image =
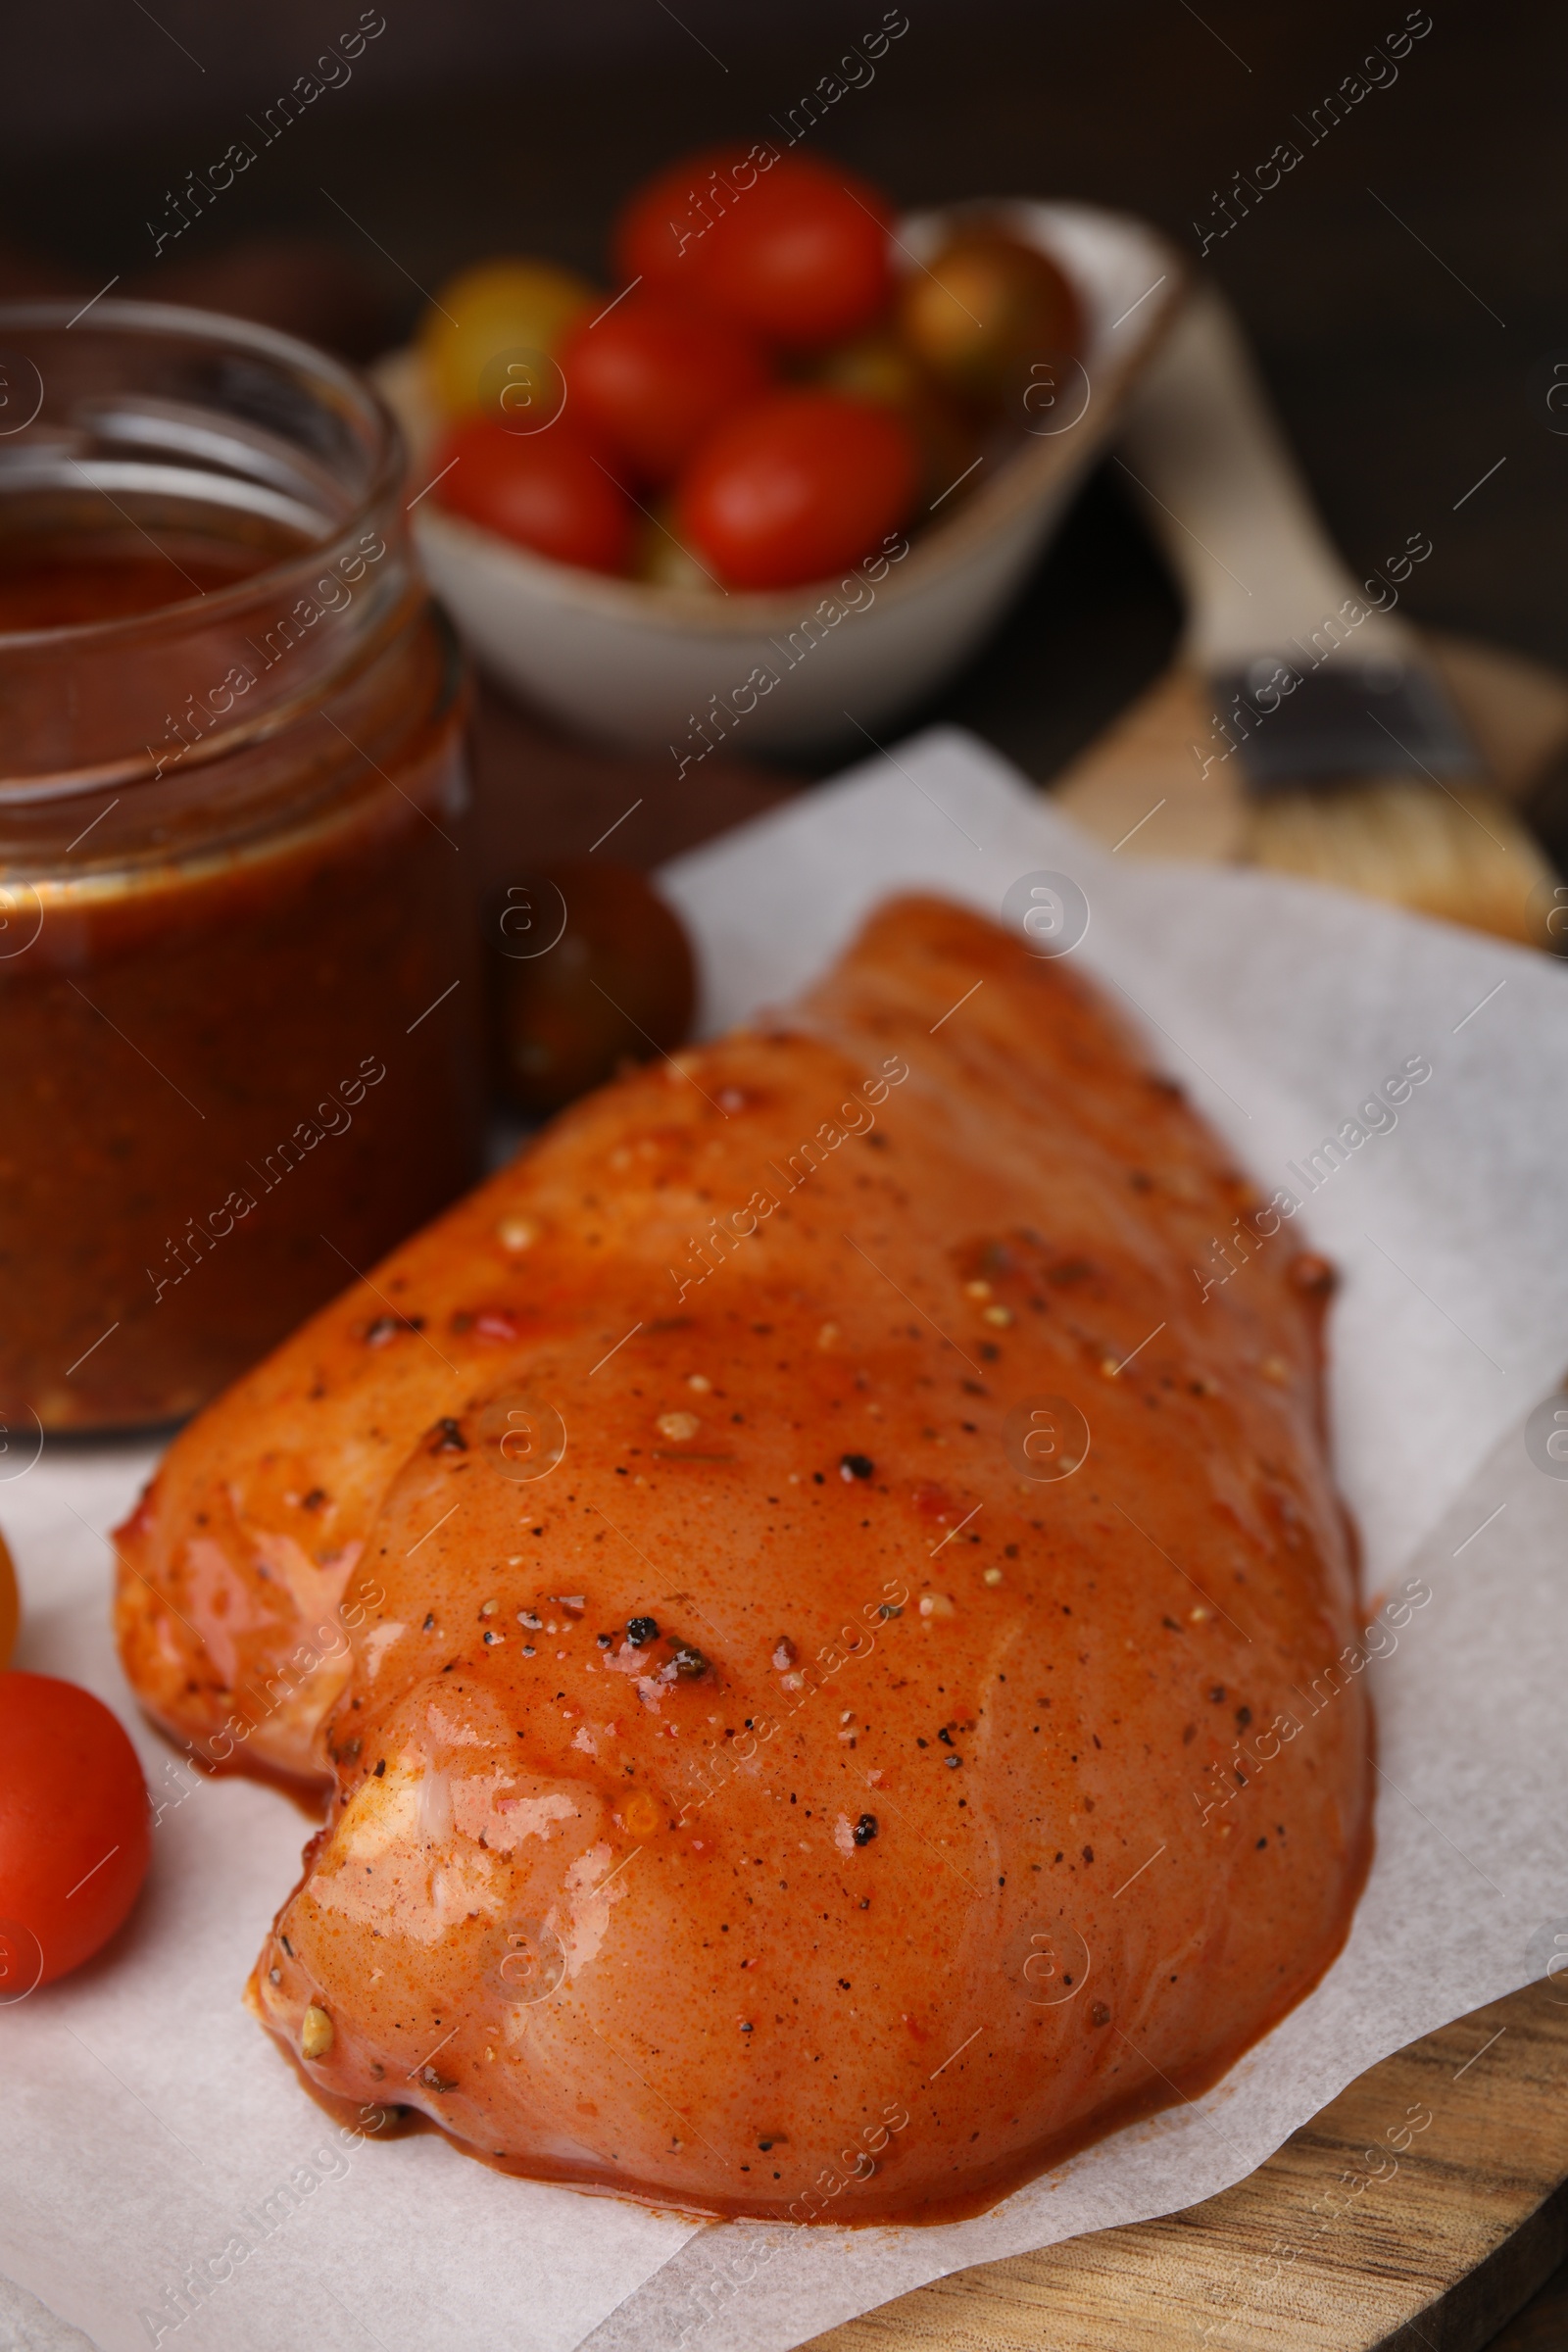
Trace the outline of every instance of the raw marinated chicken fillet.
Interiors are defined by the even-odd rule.
[[[389,1257],[183,1432],[122,1534],[118,1626],[127,1671],[150,1713],[209,1760],[330,1783],[329,1815],[258,1960],[252,2003],[319,2094],[420,2111],[460,2143],[512,2171],[702,2213],[855,2223],[971,2212],[1110,2127],[1208,2084],[1313,1984],[1341,1946],[1369,1857],[1369,1729],[1360,1678],[1328,1675],[1355,1633],[1354,1549],[1324,1453],[1320,1327],[1330,1282],[1086,982],[953,904],[908,898],[884,906],[827,979],[791,1013],[624,1078],[570,1110],[512,1165]],[[1238,1271],[1205,1288],[1218,1236]]]

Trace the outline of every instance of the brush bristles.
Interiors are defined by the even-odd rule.
[[[1329,790],[1276,791],[1249,804],[1240,861],[1333,884],[1528,944],[1536,942],[1530,903],[1533,891],[1554,878],[1544,854],[1508,807],[1488,789],[1474,785],[1436,789],[1427,783],[1390,780]]]

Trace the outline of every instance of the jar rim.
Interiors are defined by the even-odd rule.
[[[129,614],[24,630],[0,630],[0,652],[12,654],[35,647],[126,645],[198,612],[218,621],[274,586],[281,588],[295,571],[315,569],[336,543],[366,525],[394,492],[407,465],[402,431],[392,412],[368,379],[319,347],[258,322],[190,306],[123,299],[90,304],[95,326],[184,338],[203,333],[215,344],[270,361],[320,385],[324,406],[337,406],[361,431],[368,458],[368,479],[346,514],[334,518],[318,540],[294,549],[232,583]],[[64,333],[87,314],[66,298],[0,302],[0,336],[32,328]]]

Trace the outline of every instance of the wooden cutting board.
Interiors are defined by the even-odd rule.
[[[1470,2352],[1489,2341],[1564,2256],[1568,2237],[1568,1991],[1543,1984],[1478,2010],[1366,2072],[1244,2182],[1182,2213],[952,2275],[814,2339],[808,2352]],[[1366,2150],[1386,2147],[1391,2121],[1432,2117],[1383,2179],[1371,2180]]]
[[[1469,2352],[1490,2342],[1568,2253],[1568,1992],[1537,1984],[1420,2040],[1362,2076],[1244,2182],[1182,2213],[953,2275],[812,2340],[813,2352]],[[1052,800],[1122,856],[1224,861],[1236,855],[1240,809],[1228,781],[1205,782],[1190,747],[1207,737],[1209,707],[1200,679],[1178,667],[1164,673],[1054,784]],[[1534,662],[1465,640],[1433,638],[1432,649],[1500,792],[1519,801],[1568,750],[1568,682]],[[1365,2152],[1413,2108],[1430,2110],[1433,2122],[1398,2159],[1397,2173],[1371,2181]]]

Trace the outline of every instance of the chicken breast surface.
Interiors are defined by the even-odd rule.
[[[628,1077],[573,1109],[525,1154],[346,1294],[181,1435],[122,1536],[119,1624],[126,1666],[149,1710],[207,1756],[332,1782],[330,1813],[257,1965],[252,2001],[319,2092],[416,2109],[510,2169],[702,2212],[858,2222],[972,2209],[1102,2131],[1210,2082],[1313,1984],[1342,1942],[1369,1853],[1368,1728],[1361,1679],[1330,1671],[1355,1634],[1353,1550],[1324,1457],[1319,1330],[1328,1282],[1086,983],[942,901],[893,903],[797,1013]],[[1238,1271],[1205,1290],[1219,1238]]]

